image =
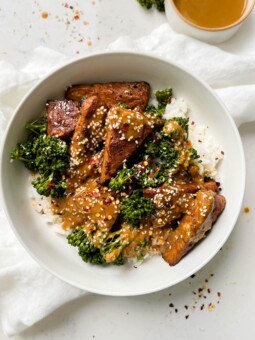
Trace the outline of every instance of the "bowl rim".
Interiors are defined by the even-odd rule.
[[[240,135],[237,127],[229,111],[221,99],[217,94],[206,82],[183,66],[169,60],[165,58],[156,56],[152,53],[132,52],[128,51],[119,50],[115,51],[98,52],[72,60],[63,64],[47,74],[32,87],[23,98],[15,110],[7,126],[2,140],[0,152],[0,200],[9,224],[16,237],[19,242],[27,252],[41,267],[45,269],[54,276],[71,285],[80,289],[101,295],[112,296],[138,296],[156,292],[173,286],[183,281],[206,265],[218,252],[228,239],[235,226],[241,210],[245,189],[246,171],[244,152]],[[81,61],[85,61],[90,58],[108,56],[110,55],[121,56],[135,56],[148,58],[169,64],[190,76],[207,89],[210,93],[218,102],[228,117],[237,141],[240,153],[241,160],[240,169],[242,176],[239,183],[242,190],[238,198],[239,202],[239,209],[232,213],[233,221],[233,226],[210,255],[203,259],[199,265],[191,270],[188,271],[178,279],[173,280],[170,285],[163,285],[153,289],[146,290],[142,292],[129,292],[125,293],[102,291],[98,289],[85,288],[85,287],[74,282],[71,278],[67,278],[56,272],[52,269],[37,256],[33,252],[23,240],[21,233],[19,233],[15,227],[8,207],[5,200],[5,195],[3,191],[3,165],[4,147],[8,136],[9,130],[15,117],[23,105],[33,92],[35,90],[50,77],[59,72],[63,69]]]
[[[166,0],[166,2],[170,3],[170,4],[175,12],[179,17],[182,20],[188,24],[188,25],[193,26],[193,27],[202,31],[214,32],[225,31],[234,27],[240,24],[246,20],[251,13],[255,5],[255,0],[251,0],[252,2],[250,7],[248,11],[243,14],[239,19],[231,24],[222,27],[214,28],[205,27],[194,23],[181,14],[176,5],[174,0]]]

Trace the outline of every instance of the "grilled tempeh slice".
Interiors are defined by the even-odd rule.
[[[73,132],[77,123],[80,113],[80,106],[79,102],[74,101],[70,100],[58,100],[54,101],[50,101],[46,104],[47,110],[47,134],[53,136],[58,137],[64,139],[68,138]]]
[[[135,110],[133,111],[122,108],[118,106],[112,107],[108,113],[106,124],[106,130],[107,132],[101,173],[100,182],[103,183],[115,175],[117,171],[124,161],[128,159],[132,154],[136,150],[151,131],[151,128],[145,116],[141,113]]]
[[[226,204],[226,198],[224,196],[220,195],[216,195],[215,198],[214,207],[212,215],[212,222],[215,223],[218,218],[225,208]]]
[[[98,96],[100,101],[100,105],[104,105],[109,108],[120,103],[128,106],[128,108],[132,109],[136,108],[143,111],[148,104],[150,96],[150,85],[145,82],[112,82],[108,83],[98,83],[90,85],[74,85],[68,88],[65,95],[67,99],[76,101],[94,95]]]
[[[70,148],[70,158],[71,166],[77,166],[84,162],[88,157],[94,154],[99,144],[105,137],[105,131],[104,127],[105,119],[107,111],[104,107],[99,107],[99,100],[97,96],[92,96],[83,101],[81,108],[81,113],[74,132],[71,143]]]
[[[196,198],[192,207],[181,220],[178,226],[174,231],[170,232],[165,244],[161,250],[163,258],[167,262],[172,266],[178,263],[183,256],[199,241],[204,237],[206,232],[211,229],[213,223],[217,218],[224,208],[223,205],[218,205],[217,213],[217,217],[214,209],[215,207],[215,193],[210,190],[200,190],[197,194]]]

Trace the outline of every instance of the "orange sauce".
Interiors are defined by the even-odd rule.
[[[246,8],[247,4],[247,0],[174,0],[175,5],[178,10],[182,15],[184,17],[192,23],[201,27],[210,28],[220,28],[231,25],[239,20],[242,16]]]
[[[47,12],[42,12],[41,16],[43,19],[47,19],[49,15]]]

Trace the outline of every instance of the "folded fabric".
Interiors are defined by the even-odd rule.
[[[212,87],[217,88],[217,92],[229,109],[237,124],[255,120],[255,98],[254,94],[255,86],[254,78],[255,72],[255,59],[253,55],[243,57],[224,52],[219,48],[200,42],[172,31],[168,24],[164,24],[147,36],[134,41],[127,37],[122,37],[109,46],[109,50],[127,50],[153,53],[171,61],[177,62],[195,73],[209,83]],[[9,227],[3,211],[0,206],[0,258],[1,262],[0,273],[0,304],[1,320],[4,332],[8,335],[17,334],[41,319],[65,303],[88,293],[64,283],[47,272],[36,263],[23,249],[16,239]],[[69,59],[59,53],[39,46],[31,54],[31,60],[19,71],[6,62],[0,62],[0,135],[2,136],[4,130],[19,101],[33,84],[39,79],[55,68],[61,65]]]
[[[178,34],[172,30],[168,24],[163,24],[147,36],[134,40],[127,36],[121,37],[109,46],[109,50],[125,50],[151,53],[173,62],[178,63],[204,80],[213,87],[224,102],[230,111],[238,126],[245,122],[250,122],[255,120],[255,110],[252,109],[255,103],[255,58],[254,54],[247,56],[242,56],[236,55],[226,52],[215,46],[210,45],[184,35]]]

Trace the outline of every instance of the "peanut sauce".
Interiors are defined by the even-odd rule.
[[[194,24],[201,27],[210,28],[220,28],[231,25],[239,20],[242,16],[247,6],[247,0],[174,0],[174,3],[179,12],[187,19]]]

